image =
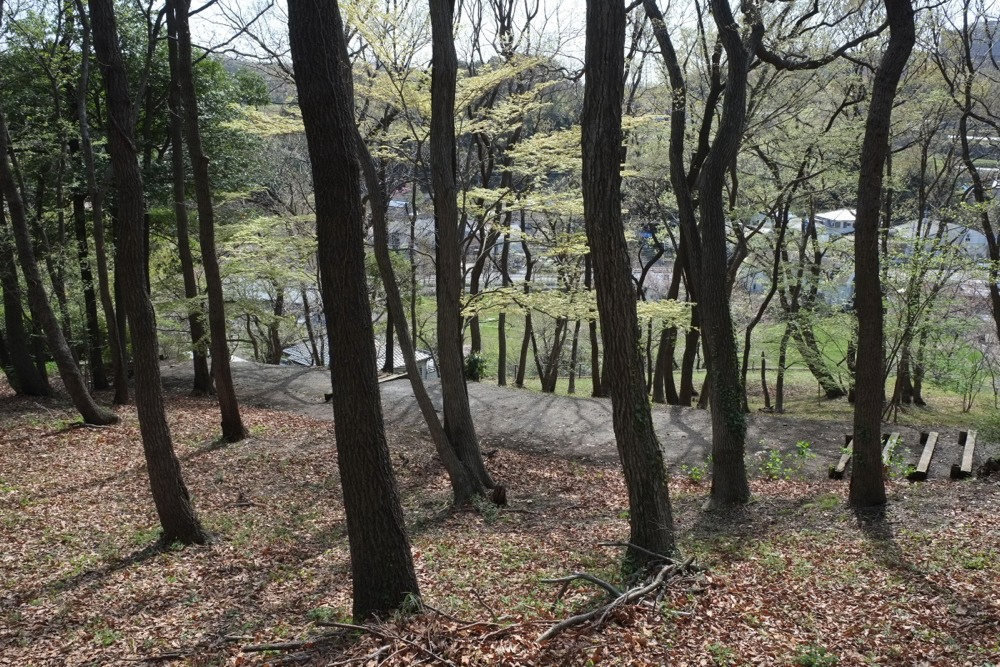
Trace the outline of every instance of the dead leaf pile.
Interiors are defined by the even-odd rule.
[[[845,506],[846,482],[754,480],[755,503],[730,513],[708,515],[701,510],[708,488],[677,477],[672,490],[681,550],[707,571],[673,581],[658,603],[617,607],[599,628],[587,623],[540,643],[535,638],[554,622],[603,602],[602,592],[582,581],[561,598],[542,579],[580,570],[621,584],[620,550],[598,544],[627,538],[627,500],[619,471],[486,443],[489,468],[508,488],[509,508],[449,509],[450,488],[427,439],[405,431],[389,433],[426,610],[421,615],[394,619],[359,630],[350,628],[350,573],[332,423],[245,406],[242,412],[252,437],[235,445],[219,444],[217,406],[210,400],[170,395],[168,409],[173,438],[198,512],[218,540],[202,548],[160,549],[133,407],[119,408],[120,425],[85,429],[61,401],[16,398],[0,387],[0,578],[0,665],[110,665],[150,659],[189,665],[297,664],[606,665],[758,665],[819,664],[828,655],[840,665],[986,665],[1000,661],[1000,489],[995,482],[892,483],[890,510],[879,525],[860,524]]]

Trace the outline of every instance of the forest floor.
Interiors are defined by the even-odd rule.
[[[426,611],[356,632],[326,625],[350,620],[349,562],[330,408],[323,400],[329,378],[322,372],[302,384],[268,367],[236,370],[250,439],[230,446],[219,442],[215,401],[186,397],[185,370],[165,369],[171,430],[197,510],[217,539],[207,547],[159,547],[134,407],[117,408],[122,423],[108,428],[81,428],[65,400],[18,398],[0,384],[0,665],[251,664],[360,665],[970,665],[1000,665],[1000,486],[995,479],[950,482],[943,473],[917,485],[893,477],[885,522],[860,522],[846,506],[847,481],[826,480],[825,469],[842,444],[844,425],[753,415],[753,436],[788,453],[777,471],[755,466],[752,505],[723,515],[703,512],[709,483],[694,481],[707,453],[705,412],[657,409],[657,424],[668,458],[678,464],[671,488],[680,550],[706,571],[672,580],[656,605],[618,608],[598,628],[591,622],[540,643],[536,637],[554,623],[601,600],[595,588],[580,583],[556,604],[557,587],[540,580],[581,570],[620,584],[619,551],[599,544],[627,537],[627,501],[599,399],[564,399],[482,385],[469,387],[492,474],[507,485],[511,507],[452,511],[448,481],[405,401],[406,381],[382,385],[389,437]],[[815,457],[802,462],[794,454],[797,441],[809,441]]]

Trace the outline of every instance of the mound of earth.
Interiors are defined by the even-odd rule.
[[[468,390],[477,432],[485,447],[500,446],[602,463],[618,461],[609,399],[558,396],[482,383],[469,383]],[[330,374],[325,369],[240,362],[231,366],[239,399],[250,405],[292,412],[319,419],[333,419],[332,409],[323,396],[331,391]],[[821,476],[838,460],[851,423],[757,413],[748,415],[747,455],[760,462],[774,449],[791,456],[799,442],[810,442],[809,451],[817,456],[804,461],[804,473]],[[667,462],[672,465],[705,466],[711,447],[711,416],[707,410],[654,404],[652,411],[655,425]],[[407,378],[381,383],[382,404],[388,428],[427,431]],[[947,478],[951,464],[962,459],[956,429],[942,429],[930,473],[931,478]],[[165,388],[181,393],[190,386],[194,375],[190,364],[165,364],[162,369]],[[920,454],[919,430],[903,426],[886,426],[886,431],[899,432],[902,438],[902,462],[915,463]],[[440,412],[440,383],[432,380],[426,385]],[[996,448],[981,447],[976,459],[985,460]]]

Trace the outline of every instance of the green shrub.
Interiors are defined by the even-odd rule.
[[[471,353],[466,357],[464,370],[466,379],[470,381],[478,382],[487,376],[487,363],[485,358],[479,353]]]

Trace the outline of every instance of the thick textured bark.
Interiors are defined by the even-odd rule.
[[[12,375],[11,384],[17,393],[32,396],[48,396],[51,392],[46,378],[34,364],[27,330],[24,325],[21,297],[15,265],[14,251],[9,243],[5,209],[0,196],[0,288],[2,292],[8,361],[7,367]]]
[[[715,506],[746,502],[750,495],[744,459],[746,420],[743,408],[744,395],[727,289],[728,281],[725,196],[726,174],[738,151],[746,120],[746,95],[750,57],[764,30],[758,21],[750,23],[745,45],[728,0],[718,0],[710,6],[727,58],[727,72],[724,97],[719,126],[699,178],[699,200],[701,243],[701,260],[697,293],[703,334],[705,338],[708,396],[711,406],[713,433],[712,451],[713,469],[710,503]]]
[[[494,486],[483,462],[470,408],[464,372],[461,305],[462,297],[462,281],[459,218],[456,198],[458,186],[456,182],[455,103],[457,75],[457,59],[453,36],[454,0],[430,0],[432,39],[431,113],[429,145],[436,233],[436,268],[438,355],[444,411],[444,425],[449,441],[460,459],[475,475],[478,484],[483,490]]]
[[[199,226],[199,240],[208,298],[208,316],[211,339],[212,372],[221,414],[222,437],[229,442],[238,442],[248,435],[242,421],[232,379],[226,330],[227,326],[221,276],[215,245],[215,225],[208,157],[204,153],[199,125],[197,96],[194,81],[191,38],[188,20],[190,0],[171,0],[167,5],[168,25],[173,20],[177,37],[177,77],[180,87],[186,142],[191,163],[196,194]]]
[[[629,497],[630,543],[653,552],[667,554],[675,550],[673,527],[666,472],[661,449],[654,431],[644,380],[635,294],[632,284],[631,267],[621,219],[621,175],[619,169],[622,143],[621,110],[623,95],[625,20],[624,5],[614,0],[588,0],[587,7],[585,64],[586,82],[582,120],[583,196],[586,230],[594,264],[594,276],[612,407],[613,425]],[[628,556],[635,562],[643,562],[649,557],[632,548]]]
[[[31,239],[26,211],[14,178],[8,156],[8,130],[2,109],[0,109],[0,191],[7,202],[19,264],[24,276],[33,313],[38,317],[46,338],[50,353],[55,361],[67,392],[86,423],[98,425],[116,423],[116,414],[97,404],[89,392],[83,376],[64,337],[62,329],[50,302],[36,261]]]
[[[76,0],[77,13],[81,24],[81,71],[77,91],[77,112],[81,148],[85,166],[87,189],[90,196],[94,239],[94,250],[97,268],[98,289],[106,327],[106,331],[111,359],[114,388],[114,404],[122,405],[129,403],[129,394],[125,344],[118,325],[119,315],[116,311],[111,291],[105,236],[104,199],[104,188],[98,184],[93,147],[89,131],[87,91],[89,87],[91,52],[91,29],[89,17],[83,6],[83,0]]]
[[[290,0],[288,4],[290,45],[311,163],[315,195],[319,264],[324,307],[329,332],[335,430],[350,548],[353,586],[353,616],[358,621],[385,616],[407,604],[411,596],[418,596],[418,587],[384,429],[377,378],[376,355],[364,260],[364,229],[350,65],[338,3],[309,0]]]
[[[175,218],[178,246],[185,296],[189,304],[188,321],[192,344],[192,355],[194,374],[192,392],[197,395],[208,395],[214,392],[213,380],[209,368],[207,351],[209,343],[203,316],[203,304],[197,303],[200,295],[190,244],[189,219],[186,205],[182,109],[180,85],[178,78],[178,54],[175,22],[168,19],[168,55],[171,71],[170,91],[168,97],[169,129],[170,135],[173,207]]]
[[[180,464],[174,452],[165,413],[160,375],[155,314],[145,285],[144,204],[143,185],[134,143],[134,128],[127,74],[119,42],[112,0],[89,0],[95,50],[103,75],[109,121],[108,147],[117,184],[118,244],[122,261],[117,268],[124,285],[124,303],[129,319],[135,371],[135,396],[145,458],[154,501],[163,530],[162,538],[165,542],[204,543],[208,536],[201,526],[182,476]]]
[[[883,302],[879,266],[879,215],[884,166],[889,150],[889,133],[892,109],[899,81],[915,41],[914,13],[910,0],[885,0],[891,38],[875,76],[861,152],[855,228],[855,307],[858,320],[858,338],[854,427],[854,454],[850,490],[850,504],[856,508],[880,506],[886,502],[881,455],[881,420],[884,398]]]

